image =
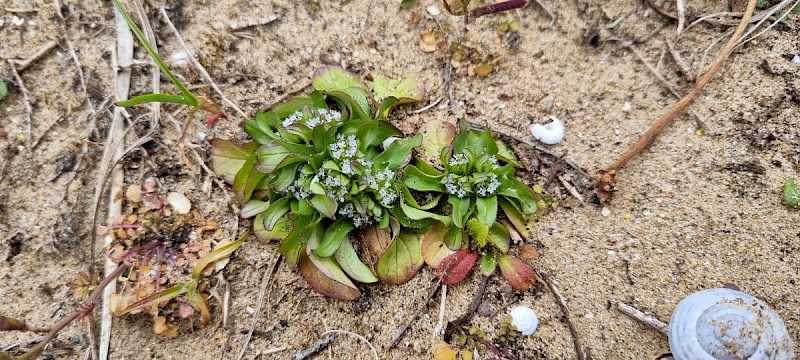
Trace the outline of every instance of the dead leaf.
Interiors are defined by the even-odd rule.
[[[156,334],[163,335],[169,338],[176,338],[178,335],[178,325],[172,324],[167,323],[166,317],[158,316],[155,320],[154,327],[154,331]]]
[[[450,255],[449,255],[442,260],[437,271],[438,276],[443,278],[442,283],[446,285],[452,285],[460,282],[466,278],[470,271],[474,266],[478,258],[478,252],[467,249],[462,249]]]
[[[432,355],[434,360],[456,360],[456,352],[445,342],[439,339],[435,344],[432,350]]]

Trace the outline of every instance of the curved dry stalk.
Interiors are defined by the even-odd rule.
[[[694,87],[677,102],[642,135],[640,139],[609,166],[599,171],[595,177],[596,183],[595,191],[600,201],[606,203],[610,202],[616,189],[616,173],[644,149],[650,145],[666,126],[670,124],[675,117],[683,111],[702,90],[719,70],[724,62],[730,55],[744,32],[755,9],[756,0],[749,0],[745,13],[731,38],[705,74],[699,78]]]
[[[340,333],[349,335],[355,337],[360,340],[364,342],[368,345],[372,352],[376,360],[380,360],[376,349],[375,348],[367,339],[360,335],[346,330],[342,330],[334,329],[333,330],[329,330],[321,334],[321,336],[324,336],[331,333]]]

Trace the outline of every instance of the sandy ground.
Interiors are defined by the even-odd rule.
[[[559,17],[551,28],[549,15],[534,3],[506,18],[520,20],[519,39],[513,45],[497,31],[500,17],[487,16],[471,23],[466,33],[460,19],[443,12],[433,17],[422,6],[410,11],[399,10],[399,1],[225,1],[167,2],[167,10],[193,52],[230,99],[251,115],[303,81],[324,64],[337,62],[356,73],[417,74],[428,90],[424,104],[443,97],[441,104],[416,116],[405,113],[415,106],[400,109],[392,121],[409,133],[429,119],[484,121],[498,131],[528,139],[528,126],[557,114],[568,126],[564,142],[546,148],[593,172],[610,163],[675,100],[631,50],[608,38],[634,39],[655,34],[634,47],[683,93],[691,84],[666,51],[670,38],[695,76],[715,56],[717,48],[704,52],[729,27],[700,24],[676,36],[676,24],[636,0],[545,1]],[[669,350],[665,337],[616,311],[617,302],[626,302],[667,321],[676,304],[689,293],[731,282],[766,301],[784,319],[794,339],[800,342],[800,213],[781,204],[780,189],[784,179],[800,172],[800,126],[797,64],[790,60],[800,52],[798,16],[738,50],[691,107],[699,116],[682,115],[643,153],[618,175],[620,190],[607,210],[589,201],[580,204],[557,181],[548,188],[562,206],[540,218],[527,242],[540,249],[535,265],[558,280],[584,345],[596,359],[647,359]],[[12,80],[7,59],[26,59],[52,39],[57,47],[21,73],[32,109],[29,134],[22,94],[13,84],[0,112],[0,313],[43,326],[56,322],[72,305],[64,284],[89,266],[92,200],[109,117],[102,105],[113,93],[114,18],[109,1],[11,0],[0,7],[0,75]],[[433,285],[433,273],[427,268],[408,284],[364,286],[362,298],[354,302],[335,301],[318,296],[284,263],[278,271],[244,358],[286,359],[320,339],[327,329],[343,329],[363,335],[380,350],[409,318]],[[111,347],[113,359],[225,359],[237,357],[251,322],[263,276],[274,259],[276,245],[248,241],[223,272],[232,292],[229,326],[222,329],[220,303],[212,299],[213,325],[192,331],[185,323],[178,339],[153,334],[153,319],[141,315],[116,319]],[[184,164],[177,154],[178,131],[165,114],[152,141],[123,160],[127,184],[140,183],[145,176],[156,175],[164,188],[186,193],[204,217],[221,223],[213,238],[232,238],[249,224],[236,220],[230,190],[218,188],[197,164]],[[553,296],[542,284],[523,294],[509,294],[495,278],[487,287],[486,305],[500,314],[474,319],[473,325],[493,335],[509,301],[533,307],[542,318],[539,332],[511,345],[523,359],[571,359],[575,357],[569,330]],[[453,104],[444,89],[444,62],[418,48],[419,33],[438,29],[438,21],[452,39],[477,49],[485,59],[503,56],[489,77],[469,77],[464,66],[452,71]],[[379,354],[384,359],[428,359],[441,300],[438,295],[396,348]],[[87,326],[75,324],[60,335],[48,357],[82,359],[89,344]],[[227,108],[232,117],[209,130],[197,119],[189,128],[190,139],[206,157],[209,143],[194,136],[200,131],[214,137],[244,139],[239,125],[243,118]],[[476,277],[446,290],[444,320],[454,320],[466,310],[480,280]],[[318,359],[370,359],[365,343],[340,335]],[[517,148],[531,171],[525,177],[531,183],[544,183],[553,159],[520,144]],[[180,48],[152,2],[145,5],[166,59]],[[687,0],[686,4],[699,15],[727,10],[727,0]],[[132,93],[148,92],[150,67],[134,65]],[[177,73],[202,92],[212,93],[192,66],[174,66]],[[146,108],[134,111],[132,137],[147,132]],[[33,338],[32,334],[0,334],[1,347]],[[73,47],[87,85],[85,92],[69,49]],[[226,289],[215,277],[212,283],[220,294]],[[235,34],[230,27],[254,23]],[[581,180],[575,171],[567,171],[567,179]],[[86,101],[100,111],[93,117]],[[179,109],[166,105],[164,114]]]

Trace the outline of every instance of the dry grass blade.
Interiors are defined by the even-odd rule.
[[[380,360],[376,349],[375,348],[367,339],[360,335],[349,331],[344,330],[332,329],[334,330],[329,330],[323,333],[322,336],[324,336],[333,333],[337,333],[346,334],[355,337],[368,345],[372,352],[376,360]]]
[[[27,148],[30,149],[32,142],[32,110],[29,99],[28,91],[19,73],[14,64],[13,60],[8,59],[8,63],[16,81],[19,88],[23,96],[23,103],[25,110],[26,134],[26,139],[25,139]]]
[[[103,156],[101,161],[95,186],[93,218],[91,230],[93,234],[90,249],[90,274],[92,274],[95,249],[97,210],[108,172],[124,154],[124,141],[125,131],[121,108],[115,108],[110,129]],[[114,11],[117,32],[116,63],[121,66],[117,67],[115,79],[115,94],[118,100],[127,98],[129,92],[131,73],[130,66],[133,59],[133,35],[117,10]],[[112,318],[110,296],[116,292],[116,287],[113,281],[102,292],[101,331],[99,351],[99,359],[104,360],[108,359],[112,322]],[[124,171],[120,168],[115,168],[111,176],[112,181],[108,207],[108,219],[117,219],[121,214],[122,206],[121,197],[116,196],[121,193],[124,182]],[[109,274],[116,270],[116,264],[106,258],[104,273]],[[107,234],[104,238],[104,250],[110,246],[113,238]]]

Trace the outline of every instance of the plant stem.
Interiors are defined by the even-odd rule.
[[[49,332],[41,342],[40,342],[29,351],[22,355],[11,359],[18,360],[32,360],[37,358],[42,353],[49,342],[59,334],[63,329],[74,321],[88,315],[102,293],[104,288],[117,279],[124,271],[128,269],[129,264],[123,263],[113,272],[103,279],[97,287],[93,291],[90,296],[77,307],[77,309],[63,318],[57,323],[51,327]],[[4,355],[0,352],[0,356]]]
[[[755,9],[756,0],[750,0],[741,20],[733,35],[704,75],[698,79],[694,87],[677,102],[673,105],[671,109],[651,126],[642,136],[639,140],[610,165],[598,173],[596,177],[596,192],[601,202],[610,202],[616,187],[616,182],[615,178],[616,172],[626,165],[630,160],[650,145],[666,126],[670,124],[673,119],[684,110],[701,91],[719,70],[724,62],[730,55],[744,32]]]

